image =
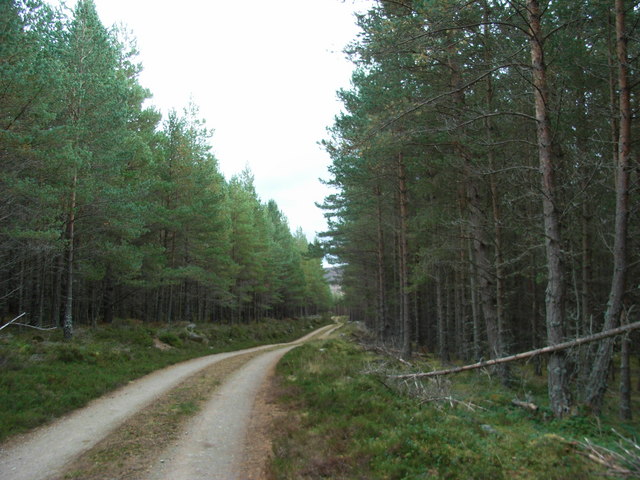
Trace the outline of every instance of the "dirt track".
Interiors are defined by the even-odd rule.
[[[238,478],[238,473],[242,466],[246,433],[255,396],[267,372],[293,346],[265,353],[250,361],[223,385],[200,413],[190,421],[181,440],[167,451],[158,461],[155,469],[150,476],[150,480],[224,480]]]
[[[150,374],[114,392],[92,402],[87,406],[55,422],[5,444],[0,451],[0,480],[43,480],[58,477],[63,474],[66,465],[87,451],[138,412],[194,374],[225,359],[246,353],[271,350],[255,357],[224,382],[204,408],[189,422],[177,444],[171,446],[156,462],[148,479],[234,479],[241,468],[247,426],[255,396],[266,374],[288,350],[315,336],[325,337],[338,327],[332,325],[320,329],[290,344],[264,346],[194,359]]]

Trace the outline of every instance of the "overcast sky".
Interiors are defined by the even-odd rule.
[[[371,0],[179,0],[94,0],[104,25],[124,24],[136,38],[144,69],[139,82],[153,93],[152,103],[164,113],[173,108],[179,111],[192,100],[200,109],[200,115],[215,132],[211,143],[223,173],[228,179],[248,166],[254,174],[257,192],[264,202],[273,198],[286,215],[293,230],[300,226],[310,240],[326,227],[322,212],[314,206],[314,202],[321,202],[330,191],[317,180],[326,177],[330,159],[318,144],[341,107],[336,98],[336,89],[348,86],[352,68],[341,51],[357,34],[354,11],[364,11]],[[76,0],[67,0],[67,6],[73,7]]]

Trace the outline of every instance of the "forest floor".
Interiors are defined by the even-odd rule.
[[[0,448],[0,480],[81,479],[204,479],[262,478],[270,448],[265,426],[271,417],[271,409],[264,400],[265,380],[271,375],[278,360],[288,351],[313,338],[326,337],[337,327],[331,324],[289,344],[271,345],[212,355],[184,362],[152,373],[92,402],[51,424],[17,437],[12,437]]]
[[[315,480],[326,478],[342,480],[383,479],[389,480],[466,479],[481,480],[548,480],[621,478],[640,478],[640,424],[636,408],[634,420],[618,420],[616,385],[610,387],[601,417],[594,416],[579,407],[564,419],[555,419],[548,405],[546,377],[537,374],[533,365],[525,363],[511,365],[511,382],[507,387],[489,370],[464,372],[443,378],[417,380],[396,378],[398,374],[443,369],[440,359],[426,353],[412,357],[410,364],[376,345],[368,334],[356,324],[349,323],[330,339],[308,343],[290,352],[278,363],[270,397],[286,415],[280,416],[271,429],[273,457],[270,463],[270,478],[281,480]],[[635,408],[640,404],[640,390],[634,388],[632,402]],[[523,401],[535,404],[534,409],[523,408]],[[640,372],[640,367],[635,361],[633,371]],[[640,379],[633,373],[634,386]]]

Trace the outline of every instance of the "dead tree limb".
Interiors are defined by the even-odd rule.
[[[5,328],[13,323],[28,313],[24,312],[10,321],[8,322],[4,325],[0,327],[0,331],[1,330]]]
[[[13,323],[14,326],[20,326],[29,328],[41,331],[50,331],[58,329],[58,327],[42,327],[21,323]]]
[[[537,412],[539,407],[536,405],[530,402],[526,402],[515,399],[513,399],[511,403],[516,406],[520,407],[531,412]]]
[[[394,378],[414,378],[431,377],[444,375],[482,368],[529,358],[539,355],[550,353],[615,336],[633,330],[640,329],[640,321],[616,328],[603,332],[579,338],[574,340],[553,345],[505,357],[479,362],[474,364],[437,371],[398,375],[393,375]]]

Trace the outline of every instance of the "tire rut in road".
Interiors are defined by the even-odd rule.
[[[193,359],[152,373],[92,402],[87,406],[63,417],[46,426],[38,428],[26,434],[14,437],[0,446],[0,480],[48,480],[60,477],[62,471],[76,464],[77,459],[86,457],[86,453],[117,429],[125,425],[140,411],[156,403],[157,399],[178,386],[187,378],[212,365],[247,353],[262,352],[272,349],[298,345],[312,338],[318,338],[328,331],[334,329],[334,324],[321,328],[292,343],[275,345],[269,345]],[[122,455],[113,459],[115,463],[123,463]],[[102,478],[107,478],[102,471]],[[189,409],[188,405],[183,408]]]
[[[0,480],[42,480],[54,478],[60,473],[66,464],[90,449],[133,415],[153,403],[156,399],[177,386],[187,378],[209,366],[226,359],[247,353],[263,351],[274,346],[261,346],[248,349],[216,354],[187,361],[154,372],[89,403],[86,407],[77,410],[49,424],[22,435],[11,438],[0,446]]]
[[[264,352],[252,352],[222,360],[189,377],[183,382],[157,399],[154,403],[137,413],[84,454],[66,466],[56,480],[101,480],[107,478],[116,478],[122,480],[131,480],[147,478],[149,469],[159,455],[173,442],[177,440],[184,426],[202,407],[226,379],[252,359]]]
[[[158,461],[153,472],[148,478],[152,480],[240,480],[240,475],[244,470],[245,450],[251,434],[248,430],[256,396],[269,372],[284,354],[296,346],[289,346],[265,353],[252,360],[230,377],[205,406],[200,414],[189,422],[181,440],[166,451]]]

